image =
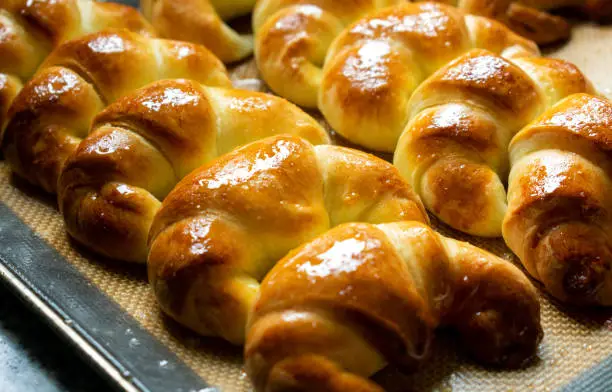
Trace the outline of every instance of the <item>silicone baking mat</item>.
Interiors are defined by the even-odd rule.
[[[217,339],[201,338],[162,316],[147,285],[144,266],[126,266],[88,253],[70,241],[65,231],[53,197],[41,193],[13,176],[5,163],[0,161],[0,278],[43,316],[57,331],[82,352],[84,356],[122,389],[132,391],[249,391],[250,386],[242,367],[241,349]],[[546,334],[534,363],[520,371],[502,371],[483,368],[464,358],[449,336],[440,335],[429,362],[414,374],[403,374],[389,367],[374,378],[389,391],[554,391],[559,390],[612,391],[612,309],[581,312],[564,309],[542,294],[543,326]],[[608,71],[612,62],[612,27],[580,25],[570,43],[550,51],[549,55],[569,59],[583,68],[604,94],[612,95],[612,80]],[[265,91],[252,59],[232,68],[232,78],[238,87]],[[446,235],[469,241],[513,262],[514,257],[501,240],[483,240],[461,235],[434,221],[434,226]]]

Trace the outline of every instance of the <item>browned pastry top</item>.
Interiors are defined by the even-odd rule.
[[[318,106],[332,127],[344,137],[368,149],[392,152],[404,128],[415,113],[410,110],[409,101],[416,101],[412,94],[438,70],[453,60],[474,48],[482,48],[507,58],[535,56],[539,54],[536,44],[520,37],[495,21],[466,14],[455,8],[434,3],[419,3],[399,6],[379,11],[357,21],[340,33],[327,52],[326,60],[321,74],[318,95]],[[487,64],[483,60],[471,75],[459,70],[463,81],[471,79],[476,83],[480,83],[491,74],[498,72],[498,80],[503,79],[503,70],[492,60]],[[516,81],[513,87],[498,91],[499,98],[509,91],[516,97],[522,91],[515,91],[515,87],[520,85],[520,81]],[[497,87],[506,88],[507,80],[503,80]],[[496,79],[489,78],[491,83]]]
[[[146,240],[152,219],[162,201],[178,181],[194,169],[239,146],[271,135],[286,134],[300,136],[316,144],[330,142],[327,133],[315,120],[295,106],[278,97],[256,92],[207,87],[195,81],[181,79],[159,81],[125,96],[109,106],[96,117],[89,133],[68,158],[61,172],[58,184],[58,201],[70,234],[88,247],[110,257],[124,261],[145,262],[147,252]]]
[[[439,325],[457,329],[462,344],[468,352],[484,363],[507,366],[519,366],[534,354],[542,335],[539,318],[539,305],[536,291],[520,270],[505,261],[470,245],[441,236],[423,224],[414,221],[376,225],[352,223],[339,226],[292,251],[275,266],[262,282],[260,292],[251,314],[245,352],[247,371],[257,390],[317,390],[342,391],[349,387],[367,391],[379,391],[378,387],[365,379],[389,362],[412,370],[428,356],[434,331]]]
[[[105,3],[86,0],[3,0],[0,5],[0,60],[0,132],[6,120],[5,116],[12,101],[22,86],[34,73],[40,64],[54,47],[65,41],[108,28],[123,28],[148,36],[152,35],[152,28],[134,8],[115,3]]]
[[[359,151],[328,145],[312,146],[303,139],[287,136],[279,136],[252,143],[229,153],[196,170],[180,182],[166,198],[156,216],[150,231],[149,276],[163,309],[184,324],[203,334],[219,335],[233,342],[243,342],[247,311],[253,300],[258,283],[272,266],[290,250],[333,226],[350,221],[386,222],[404,219],[427,221],[427,216],[419,199],[389,163]],[[214,288],[203,292],[199,289],[212,283]]]
[[[105,106],[147,84],[160,79],[173,78],[189,78],[208,85],[217,86],[230,86],[231,82],[222,63],[202,46],[176,41],[154,39],[121,29],[117,30],[107,30],[82,37],[62,44],[49,55],[34,78],[26,84],[12,105],[2,144],[2,149],[12,169],[32,183],[42,187],[49,192],[55,193],[60,170],[65,160],[88,133],[93,119]]]

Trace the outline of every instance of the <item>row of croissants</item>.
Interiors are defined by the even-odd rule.
[[[475,236],[503,237],[528,272],[548,293],[562,302],[583,306],[612,306],[612,102],[599,95],[585,75],[570,62],[541,57],[537,44],[512,31],[525,29],[542,43],[568,27],[564,20],[543,11],[558,6],[580,6],[597,16],[612,15],[612,1],[488,1],[421,2],[358,0],[175,0],[143,1],[142,9],[152,23],[128,6],[84,0],[0,0],[0,116],[2,154],[15,174],[56,197],[69,234],[88,249],[117,260],[147,264],[149,279],[163,312],[194,331],[245,346],[246,370],[258,391],[381,391],[369,377],[390,363],[410,370],[426,359],[436,328],[454,328],[467,353],[483,364],[520,367],[534,356],[542,336],[538,291],[518,267],[476,247],[433,231],[426,210],[455,229]],[[253,48],[261,77],[277,95],[234,89],[224,63],[247,57]],[[393,152],[393,164],[357,149],[332,145],[327,131],[300,107],[319,110],[333,129],[350,143],[367,151]],[[225,24],[224,20],[253,12],[254,43]]]

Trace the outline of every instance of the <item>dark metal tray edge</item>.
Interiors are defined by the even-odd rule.
[[[73,346],[91,364],[118,389],[129,392],[165,392],[218,391],[209,386],[173,353],[126,313],[110,298],[93,285],[52,247],[39,237],[4,204],[0,201],[0,280],[24,302],[45,320],[56,332]]]
[[[143,390],[138,388],[129,381],[123,376],[119,366],[100,352],[96,350],[94,343],[80,335],[75,328],[71,327],[69,323],[48,304],[31,290],[26,283],[21,280],[18,275],[11,271],[6,262],[0,254],[0,277],[9,287],[14,294],[31,309],[35,311],[52,329],[66,341],[73,345],[80,355],[102,375],[112,382],[117,389],[132,392],[137,392]]]

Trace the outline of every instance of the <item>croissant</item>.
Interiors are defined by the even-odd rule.
[[[366,11],[365,2],[361,8],[353,6],[349,7],[354,17],[346,17],[346,23],[342,23],[348,5],[343,2],[321,2],[320,8],[300,6],[287,7],[269,17],[264,17],[275,9],[264,5],[275,2],[264,1],[255,10],[254,23],[256,27],[265,20],[262,26],[256,29],[256,58],[263,78],[275,92],[303,106],[319,108],[334,130],[350,141],[372,150],[392,152],[409,116],[407,104],[412,92],[431,74],[448,62],[475,47],[488,49],[504,56],[536,55],[540,52],[535,44],[518,36],[499,23],[485,18],[468,15],[454,7],[433,3],[407,4],[383,10],[361,19],[342,31],[347,23]]]
[[[328,50],[332,42],[348,24],[368,13],[387,6],[401,3],[405,0],[385,0],[381,1],[369,0],[362,1],[344,0],[260,0],[253,11],[253,29],[255,36],[255,58],[262,78],[274,92],[304,107],[317,108],[317,98],[322,76],[322,69]]]
[[[0,129],[6,120],[6,115],[11,103],[23,85],[34,73],[52,48],[64,41],[107,28],[126,28],[145,35],[152,35],[152,29],[148,23],[134,8],[114,3],[101,3],[88,0],[0,0],[0,60]]]
[[[394,157],[394,163],[420,196],[427,208],[442,220],[454,228],[473,235],[492,237],[501,236],[502,221],[507,208],[504,184],[509,168],[507,149],[511,138],[522,128],[554,103],[571,94],[594,91],[590,82],[573,64],[560,60],[532,57],[516,58],[511,61],[482,50],[474,50],[448,64],[421,84],[406,105],[411,119],[401,136]]]
[[[472,245],[441,236],[421,222],[397,222],[382,224],[348,223],[335,228],[292,251],[275,265],[262,282],[250,317],[245,349],[246,371],[258,391],[383,391],[367,378],[389,363],[412,370],[428,356],[435,329],[442,326],[456,330],[463,347],[479,362],[501,366],[518,366],[534,355],[542,336],[538,295],[529,281],[517,267]]]
[[[250,14],[257,0],[141,0],[140,4],[144,14],[152,23],[156,30],[162,37],[193,42],[204,45],[224,62],[233,62],[243,59],[252,53],[253,47],[251,36],[240,34],[223,22],[239,16]]]
[[[204,335],[219,336],[235,344],[243,343],[248,312],[256,298],[260,281],[277,261],[292,249],[332,227],[345,222],[360,221],[375,223],[405,220],[428,222],[428,217],[419,199],[390,163],[362,152],[343,147],[326,145],[313,146],[303,139],[293,136],[277,136],[257,141],[229,153],[194,171],[180,182],[165,199],[152,224],[149,243],[148,270],[149,279],[161,308],[180,323]]]
[[[508,187],[508,210],[503,223],[503,235],[507,244],[518,256],[529,273],[544,284],[545,288],[559,300],[581,305],[612,305],[612,192],[610,152],[612,148],[612,103],[606,99],[578,93],[567,98],[551,108],[517,134],[510,144],[511,170]]]
[[[569,39],[571,29],[569,23],[561,17],[550,14],[546,11],[569,7],[579,9],[595,20],[606,20],[612,16],[612,0],[520,0],[516,1],[508,0],[441,0],[445,3],[460,7],[469,13],[497,19],[519,34],[542,45]]]
[[[60,176],[58,188],[58,202],[69,234],[88,248],[115,259],[145,263],[147,254],[147,237],[152,220],[163,199],[178,181],[194,169],[240,145],[272,135],[289,134],[300,136],[316,144],[329,143],[328,135],[316,121],[288,101],[266,94],[235,90],[206,87],[196,82],[183,80],[165,80],[150,85],[115,102],[96,117],[90,132],[68,159]],[[238,174],[248,176],[248,172],[235,168]]]
[[[55,193],[59,174],[63,163],[87,134],[94,116],[110,103],[153,81],[166,78],[190,78],[211,86],[230,86],[231,84],[223,64],[206,49],[197,45],[175,41],[153,39],[123,30],[108,30],[67,42],[53,51],[42,65],[40,70],[15,99],[11,108],[2,146],[6,158],[13,170],[33,184],[41,187],[48,192]]]

